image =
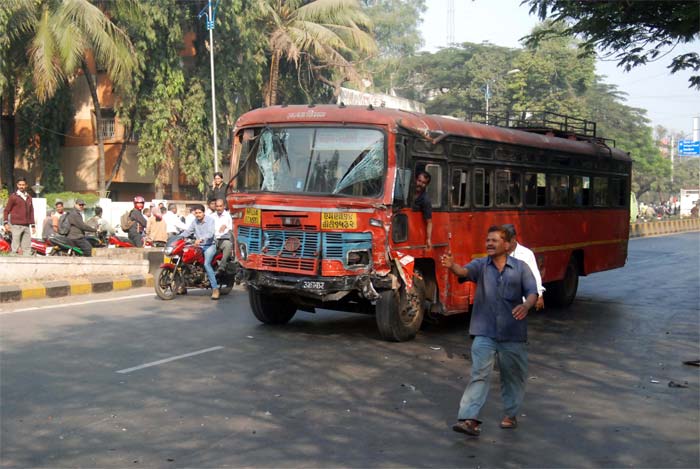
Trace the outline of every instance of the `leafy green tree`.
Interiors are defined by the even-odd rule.
[[[564,35],[582,37],[581,47],[585,55],[593,53],[597,47],[618,61],[618,65],[628,71],[637,66],[664,58],[677,44],[686,44],[700,37],[700,10],[697,0],[683,0],[611,1],[531,0],[524,0],[530,7],[530,14],[536,14],[541,20],[552,19],[557,27],[536,30],[528,38],[529,44],[536,44],[545,38]],[[700,54],[694,52],[672,56],[669,68],[672,73],[682,70],[700,71]],[[690,86],[700,89],[700,73],[690,77]]]
[[[128,86],[135,65],[133,48],[124,31],[119,28],[95,5],[86,0],[8,0],[9,18],[6,23],[13,28],[8,32],[10,39],[10,48],[18,46],[27,52],[28,67],[33,80],[33,88],[40,103],[44,102],[53,96],[59,88],[81,70],[86,79],[92,98],[96,118],[99,155],[98,166],[98,190],[103,192],[105,188],[105,162],[103,137],[100,130],[102,119],[96,81],[97,77],[90,72],[88,65],[89,55],[93,58],[98,67],[106,69],[107,75],[118,90]]]
[[[277,103],[281,60],[285,59],[298,67],[301,61],[306,61],[308,66],[315,79],[337,88],[342,81],[359,79],[353,60],[376,51],[376,43],[369,32],[370,22],[355,0],[258,0],[262,13],[262,26],[267,38],[268,51],[270,55],[269,76],[266,86],[265,105],[273,105]]]

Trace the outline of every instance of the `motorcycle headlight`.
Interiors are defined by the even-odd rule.
[[[247,260],[248,254],[247,245],[243,243],[239,243],[239,251],[240,259],[245,260]]]
[[[164,253],[167,257],[168,256],[172,255],[173,249],[173,247],[171,246],[164,248]]]

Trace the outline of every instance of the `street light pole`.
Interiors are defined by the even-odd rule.
[[[212,5],[211,0],[209,0],[206,13],[204,9],[200,13],[198,17],[207,16],[206,24],[209,31],[210,66],[211,84],[212,108],[213,138],[214,168],[215,173],[219,171],[218,164],[217,122],[215,88],[214,48],[213,35],[213,31],[215,24],[215,17],[219,0],[217,0],[217,4],[212,11]]]
[[[495,81],[495,78],[488,80],[484,80],[485,86],[485,113],[486,123],[489,124],[489,113],[490,109],[489,105],[491,94],[490,81]],[[501,76],[507,75],[511,75],[520,72],[521,70],[517,68],[505,72],[507,73]]]

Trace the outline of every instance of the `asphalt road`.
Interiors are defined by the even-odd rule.
[[[471,439],[450,430],[469,371],[469,340],[464,319],[453,319],[445,325],[421,332],[415,341],[397,344],[379,341],[373,317],[332,312],[300,313],[285,327],[260,326],[249,311],[246,293],[238,290],[214,303],[203,290],[163,303],[149,289],[0,306],[0,466],[5,467],[673,467],[700,467],[700,369],[681,362],[700,359],[700,232],[631,240],[627,267],[581,279],[578,298],[572,307],[530,316],[530,377],[518,430],[499,430],[501,411],[498,374],[494,374],[481,437]],[[688,386],[684,388],[668,387],[670,381]]]

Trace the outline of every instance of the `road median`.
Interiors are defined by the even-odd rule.
[[[66,280],[52,280],[40,282],[32,282],[0,285],[0,303],[4,303],[23,300],[52,298],[94,293],[101,293],[153,286],[153,276],[149,274],[137,274],[119,277],[108,277],[74,278]]]

